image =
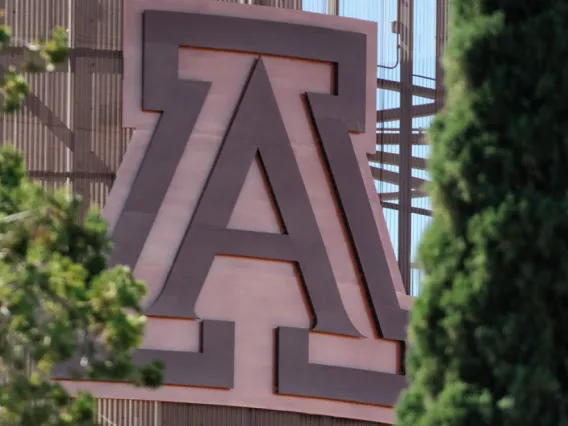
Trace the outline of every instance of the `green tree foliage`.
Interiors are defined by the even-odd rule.
[[[29,91],[29,87],[22,72],[30,72],[53,71],[57,65],[64,63],[67,57],[67,32],[63,27],[59,27],[53,30],[51,39],[47,40],[40,40],[36,42],[27,44],[25,48],[25,58],[19,66],[10,66],[3,75],[0,84],[0,93],[3,98],[3,102],[0,107],[0,111],[10,113],[18,110]],[[4,51],[12,47],[12,40],[10,28],[4,25],[0,25],[0,52]]]
[[[524,425],[557,426],[568,424],[568,159],[568,3],[564,0],[454,0],[451,5],[450,43],[445,61],[448,104],[434,123],[429,136],[432,149],[430,168],[432,176],[433,222],[421,242],[420,255],[426,277],[424,290],[414,306],[409,333],[410,344],[407,365],[410,387],[402,396],[397,410],[399,426],[515,426]]]
[[[27,177],[21,155],[10,147],[0,148],[0,424],[18,426],[85,426],[94,424],[94,400],[87,392],[72,399],[61,385],[51,380],[53,367],[79,355],[80,365],[75,373],[77,378],[117,380],[129,382],[139,386],[156,387],[161,383],[163,366],[158,362],[139,367],[132,363],[132,353],[141,343],[145,321],[139,304],[147,289],[143,283],[134,279],[130,270],[123,266],[106,268],[111,246],[106,224],[95,210],[91,210],[85,219],[81,218],[80,199],[65,190],[54,192],[46,191]],[[17,110],[29,89],[20,71],[30,72],[49,71],[56,65],[65,61],[67,54],[66,30],[56,29],[51,40],[31,46],[31,53],[19,69],[11,68],[3,78],[4,112]],[[10,42],[8,28],[0,27],[0,42],[6,48]]]

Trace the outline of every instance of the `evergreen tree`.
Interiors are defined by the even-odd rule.
[[[46,191],[27,177],[21,155],[10,147],[2,147],[0,151],[0,425],[21,426],[89,426],[94,424],[94,399],[87,393],[77,395],[72,399],[61,385],[51,380],[54,365],[80,355],[82,367],[77,378],[119,380],[142,386],[157,387],[162,381],[162,367],[159,363],[143,366],[133,365],[131,352],[141,344],[145,320],[139,304],[146,291],[145,284],[134,279],[130,270],[122,265],[108,270],[107,263],[111,247],[106,224],[95,210],[91,210],[85,219],[81,219],[80,200],[65,189],[57,192]],[[22,72],[48,71],[65,60],[67,53],[65,29],[55,29],[53,39],[28,46],[27,60],[18,68],[12,67],[4,74],[0,89],[3,99],[0,109],[8,113],[18,109],[29,90]],[[7,47],[11,42],[8,28],[0,26],[0,47]]]
[[[398,426],[559,426],[568,424],[568,36],[568,2],[564,0],[452,0],[451,9],[450,41],[445,60],[447,105],[430,130],[433,220],[422,241],[419,254],[426,277],[423,293],[416,302],[411,318],[407,364],[409,388],[402,396],[397,409]]]

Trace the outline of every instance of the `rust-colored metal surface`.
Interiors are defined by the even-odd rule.
[[[319,426],[382,426],[378,423],[336,418],[324,416],[315,416],[296,413],[280,412],[247,408],[184,404],[148,401],[99,399],[97,405],[97,414],[96,419],[101,426],[209,426],[306,426],[310,425]]]
[[[38,37],[46,36],[54,25],[70,27],[71,64],[48,74],[31,76],[32,90],[21,113],[0,119],[0,137],[3,142],[12,142],[24,151],[30,175],[50,189],[67,185],[84,197],[85,208],[90,204],[104,206],[130,140],[142,157],[148,130],[133,132],[132,128],[124,127],[121,119],[123,66],[122,34],[123,30],[123,3],[130,0],[45,0],[39,5],[36,0],[0,0],[1,20],[14,29],[16,44],[21,45]],[[379,21],[379,54],[377,72],[377,152],[369,156],[371,171],[383,208],[383,213],[395,248],[406,291],[415,294],[418,288],[419,272],[414,264],[414,249],[430,213],[423,186],[428,179],[424,172],[427,155],[424,134],[431,116],[443,105],[445,93],[442,83],[442,71],[439,60],[447,37],[446,23],[448,12],[448,0],[227,0],[223,0],[229,3],[258,4],[275,7],[304,9]],[[21,59],[23,50],[16,47],[0,55],[0,65],[5,67]],[[317,348],[310,358],[325,360],[333,352],[341,362],[341,350],[326,351],[323,346],[313,345]],[[246,214],[236,210],[231,221],[250,222],[257,226],[263,225],[262,220],[248,219]],[[176,334],[177,338],[190,346],[199,340]],[[425,3],[435,10],[435,20],[421,8]],[[424,54],[429,51],[436,68],[424,63]],[[160,328],[150,323],[149,332],[158,337]],[[368,418],[382,418],[390,423],[389,416],[373,413]],[[198,336],[200,330],[192,325],[190,335]],[[116,400],[117,411],[126,409],[122,402]],[[424,41],[434,38],[435,51]],[[393,45],[397,56],[385,54]],[[361,359],[360,364],[367,368],[373,364]],[[372,350],[365,349],[370,357],[379,355]],[[136,149],[130,149],[130,157],[136,156]],[[360,322],[355,320],[358,330],[362,329]],[[401,32],[392,43],[396,30]],[[151,265],[144,270],[158,270]],[[320,406],[315,412],[326,412]],[[113,397],[122,398],[119,391]]]
[[[83,196],[86,204],[104,205],[127,146],[132,137],[131,128],[121,126],[123,3],[129,0],[46,0],[39,3],[35,0],[0,0],[1,20],[13,28],[16,44],[20,46],[39,37],[47,36],[54,25],[62,25],[70,29],[71,62],[53,73],[30,76],[32,91],[20,113],[0,119],[0,141],[13,143],[24,151],[30,174],[50,189],[68,184]],[[221,0],[228,3],[257,4],[281,8],[294,8],[373,20],[379,22],[379,54],[377,72],[377,153],[370,157],[372,171],[407,290],[414,294],[419,288],[419,272],[414,264],[414,249],[430,214],[429,203],[423,188],[428,179],[424,171],[428,150],[423,136],[433,114],[439,110],[444,100],[440,59],[447,36],[448,0],[442,0],[302,0]],[[15,48],[0,54],[0,66],[5,67],[22,59],[22,49]],[[408,12],[412,2],[416,11],[413,21]]]
[[[189,2],[159,2],[165,12],[154,12],[156,2],[140,2],[126,14],[124,112],[125,123],[135,127],[133,138],[104,211],[118,237],[117,254],[134,249],[132,266],[136,275],[150,285],[148,335],[141,356],[167,358],[166,386],[151,395],[157,400],[244,406],[392,422],[392,407],[405,382],[400,369],[408,301],[405,296],[365,155],[374,150],[376,38],[374,24],[333,17],[194,0]],[[147,398],[145,390],[109,383],[66,383],[71,390],[86,387],[101,397]],[[206,327],[214,320],[234,328],[234,344]],[[234,373],[226,377],[227,368],[216,368],[215,361],[234,353]],[[186,103],[202,104],[195,124],[176,113],[195,110]],[[204,100],[187,94],[205,81],[209,87]],[[147,236],[141,227],[122,232],[139,218],[151,224]],[[281,229],[264,229],[270,222],[267,217],[277,217]],[[152,176],[167,190],[165,194],[153,187]],[[128,246],[141,233],[142,247]],[[204,344],[213,340],[217,345],[210,354]],[[263,212],[251,207],[261,202],[269,207]],[[185,145],[185,149],[171,150],[167,144]],[[332,270],[324,276],[326,261]],[[170,166],[160,171],[164,160]]]
[[[79,2],[64,0],[47,0],[39,2],[32,0],[1,0],[0,7],[3,11],[2,20],[13,29],[15,47],[0,55],[0,67],[21,63],[23,56],[23,45],[43,37],[48,37],[55,25],[69,28],[70,49],[70,62],[53,72],[28,76],[32,91],[24,103],[24,108],[16,114],[2,117],[0,121],[0,135],[2,143],[10,143],[23,150],[30,175],[49,188],[69,186],[83,197],[85,209],[89,204],[103,205],[131,135],[130,129],[123,129],[121,120],[122,44],[122,0],[87,0]]]
[[[343,417],[340,401],[392,408],[405,382],[399,367],[407,317],[407,305],[401,307],[397,294],[399,279],[376,197],[370,187],[373,180],[363,162],[374,141],[374,94],[368,90],[374,86],[375,43],[373,26],[365,22],[239,6],[214,7],[212,2],[190,1],[178,12],[178,2],[159,3],[171,11],[155,11],[156,3],[139,3],[130,18],[132,35],[138,25],[143,35],[125,39],[143,59],[128,58],[125,85],[125,115],[135,123],[144,123],[153,111],[162,111],[137,170],[127,166],[127,174],[133,177],[129,192],[123,192],[119,182],[115,188],[126,198],[114,228],[116,262],[130,264],[137,276],[157,288],[157,297],[147,311],[152,319],[202,320],[200,351],[172,351],[158,346],[141,350],[138,356],[144,362],[156,357],[166,360],[166,384],[172,388],[155,396],[166,399],[168,391],[190,401],[209,400],[205,388],[198,397],[180,386],[227,388],[216,393],[230,405],[246,405],[277,409],[286,407],[311,413],[319,412],[310,400],[304,409],[288,400],[289,396],[323,399],[333,413]],[[222,255],[255,260],[276,276],[265,283],[276,294],[279,273],[270,262],[279,261],[299,271],[296,277],[309,308],[300,315],[309,319],[308,327],[293,327],[274,318],[262,325],[279,332],[272,339],[274,366],[262,380],[282,396],[254,386],[251,376],[238,379],[244,360],[237,354],[239,345],[249,358],[258,357],[251,340],[258,339],[250,329],[244,342],[234,328],[246,325],[240,313],[233,323],[222,316],[197,314],[198,303],[211,281],[214,261]],[[183,200],[168,197],[177,187],[175,174],[196,172],[195,167],[182,165],[185,153],[199,146],[199,139],[218,137],[219,148],[201,186],[194,181],[186,181],[182,198],[195,191],[197,200],[181,239],[153,243],[151,234],[162,227],[161,235],[172,233],[175,220],[160,225],[160,215]],[[227,228],[256,157],[266,178],[266,188],[285,231],[278,233]],[[226,91],[215,94],[215,69],[207,66],[206,57],[218,62],[231,57],[233,51],[255,58],[242,83],[229,81]],[[337,236],[334,244],[324,243],[314,204],[324,204],[310,196],[305,186],[314,185],[313,177],[301,170],[299,160],[303,157],[309,160],[312,173],[317,170],[326,186],[317,192],[326,194],[325,211],[335,223],[327,225]],[[387,342],[375,337],[375,333],[390,341],[382,357],[396,366],[393,372],[353,366],[358,353],[355,337],[378,349]],[[333,335],[343,346],[339,363],[318,363],[310,357],[313,335],[308,330]],[[159,282],[140,272],[145,250],[155,252],[165,243],[172,256],[160,289]],[[313,83],[329,86],[330,93],[293,88],[302,81],[292,79],[303,68],[316,66],[333,74],[314,73]],[[372,333],[359,331],[344,306],[362,302],[361,312],[368,312]],[[207,102],[227,96],[227,91],[240,94],[230,115],[217,110],[205,114]],[[201,66],[206,78],[180,78],[184,47],[193,49],[192,73]],[[343,295],[333,269],[348,269],[355,277],[344,284],[356,297]],[[276,75],[266,69],[265,62],[286,60],[293,73]],[[218,282],[228,288],[215,294],[219,302],[231,301],[230,288],[240,288],[237,279]],[[298,110],[278,97],[279,87],[286,88],[288,99],[305,104]],[[338,247],[352,255],[330,262],[327,252]],[[262,275],[251,270],[250,280],[259,283]],[[248,310],[249,300],[237,304],[239,312]],[[352,415],[368,417],[355,406],[351,406]],[[308,155],[297,146],[301,141],[313,152]],[[202,126],[208,121],[218,129],[214,132]],[[301,305],[286,312],[290,315],[305,308]],[[142,93],[142,104],[138,100],[135,90]],[[222,270],[234,274],[233,266]],[[293,120],[281,117],[293,113]],[[263,309],[272,310],[268,301]]]
[[[278,108],[263,61],[260,57],[254,66],[224,141],[178,253],[173,267],[158,297],[148,311],[149,315],[196,319],[195,306],[216,255],[228,255],[297,262],[313,314],[313,329],[317,331],[354,336],[360,336],[344,310],[338,289],[332,285],[334,279],[332,270],[303,181]],[[287,235],[242,230],[228,230],[227,226],[249,171],[258,152]],[[243,22],[251,36],[256,39],[254,22]],[[156,165],[147,168],[155,175]],[[167,110],[181,107],[163,105]],[[133,231],[124,234],[127,242]],[[161,139],[154,140],[150,143],[163,144]],[[147,153],[148,163],[153,162]],[[199,15],[195,20],[203,20]],[[224,25],[232,25],[229,20]],[[133,190],[139,186],[136,182]]]

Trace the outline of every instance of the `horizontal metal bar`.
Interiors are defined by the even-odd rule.
[[[395,153],[383,152],[377,152],[376,154],[372,154],[368,156],[369,160],[383,164],[394,165],[400,165],[400,155]],[[426,159],[418,157],[411,157],[411,167],[415,169],[426,170]]]
[[[374,179],[385,182],[389,183],[398,184],[400,179],[399,173],[371,166],[371,172]],[[426,180],[412,176],[411,181],[411,185],[412,189],[421,189],[427,182]]]
[[[377,141],[377,145],[400,145],[400,133],[377,133],[376,137]],[[427,143],[426,139],[424,134],[413,134],[411,138],[411,143],[414,145],[426,145]]]
[[[434,115],[439,111],[438,103],[436,102],[426,104],[418,105],[414,105],[411,109],[410,113],[411,117],[415,118],[420,117],[425,117],[429,116]],[[401,108],[391,108],[393,109],[377,110],[377,122],[381,122],[396,121],[400,119],[402,113]]]
[[[52,179],[56,180],[61,179],[61,180],[70,179],[89,179],[101,181],[113,181],[117,175],[115,173],[95,172],[73,171],[58,171],[36,170],[31,170],[27,172],[29,176],[33,179]]]
[[[417,85],[412,85],[411,89],[413,96],[417,96],[434,100],[441,95],[435,90],[437,89],[429,88]],[[400,82],[381,78],[377,78],[377,88],[380,89],[389,90],[397,92],[401,92],[402,86]]]
[[[400,192],[396,192],[378,193],[379,197],[381,201],[393,200],[397,200],[400,196]],[[421,198],[426,197],[429,195],[425,192],[420,190],[415,190],[411,191],[411,198]]]
[[[82,57],[95,58],[106,58],[123,59],[123,50],[106,49],[83,47],[70,47],[68,51],[69,58],[78,58]],[[11,55],[16,56],[23,55],[28,48],[21,46],[9,46],[2,50],[1,55]]]
[[[123,74],[123,54],[122,50],[99,49],[82,47],[69,48],[69,59],[72,71],[75,71],[76,62],[86,60],[98,60],[93,62],[93,74]],[[17,66],[24,61],[26,48],[22,47],[10,47],[0,52],[0,63],[7,65],[13,65]],[[67,62],[57,66],[53,72],[58,73],[68,73],[68,67]]]
[[[426,216],[432,216],[432,212],[430,210],[421,208],[413,207],[411,207],[410,212],[412,213],[421,215]],[[397,204],[388,202],[381,202],[382,207],[385,208],[394,210],[398,211],[399,210],[399,206]]]

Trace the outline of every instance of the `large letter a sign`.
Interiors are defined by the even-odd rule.
[[[124,124],[135,131],[104,211],[113,229],[113,262],[129,265],[151,290],[146,312],[149,317],[146,341],[135,357],[143,363],[158,358],[166,362],[165,386],[150,396],[133,389],[119,388],[131,397],[284,410],[391,422],[391,409],[405,383],[401,362],[407,321],[399,275],[364,156],[374,148],[374,74],[376,47],[374,24],[297,12],[203,1],[144,1],[125,7],[125,63]],[[115,385],[92,385],[98,395],[112,396]]]

